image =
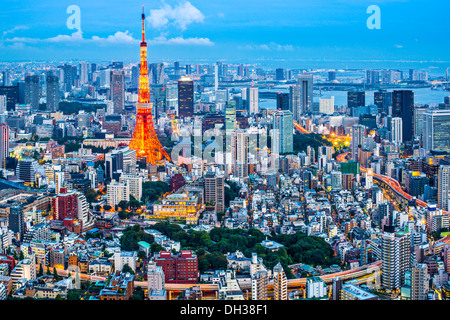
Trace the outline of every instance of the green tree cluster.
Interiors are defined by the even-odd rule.
[[[313,133],[308,134],[304,134],[296,133],[293,137],[293,150],[295,154],[301,152],[303,152],[307,150],[307,146],[313,147],[317,155],[318,153],[318,148],[321,146],[332,146],[331,142],[323,138],[322,135]]]
[[[139,246],[137,242],[144,241],[150,244],[154,243],[154,239],[152,235],[147,233],[138,225],[131,226],[133,227],[128,227],[123,231],[123,235],[120,239],[121,249],[125,251],[139,251]]]
[[[143,182],[142,187],[142,201],[145,202],[152,202],[158,200],[160,196],[169,191],[170,191],[170,187],[167,183],[160,181],[152,181],[150,182]]]

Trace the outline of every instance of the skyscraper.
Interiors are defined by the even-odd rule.
[[[85,62],[81,62],[79,65],[79,71],[80,85],[82,85],[88,83],[88,70],[89,64]]]
[[[174,64],[174,73],[177,79],[179,77],[180,73],[179,74],[180,67],[180,63],[179,61],[175,61]]]
[[[278,92],[276,97],[277,101],[277,109],[280,110],[289,110],[289,94],[287,93],[282,93]]]
[[[0,95],[6,96],[7,111],[8,110],[14,110],[17,103],[18,104],[19,103],[20,95],[20,89],[19,91],[20,84],[23,85],[25,84],[23,82],[13,86],[0,86]]]
[[[299,75],[298,78],[298,85],[300,85],[300,103],[302,112],[301,114],[305,113],[306,112],[312,112],[313,104],[313,75]]]
[[[296,122],[298,122],[300,118],[300,117],[303,113],[303,111],[301,107],[301,89],[300,85],[296,84],[289,87],[289,110],[293,113],[293,117]]]
[[[25,77],[25,103],[30,105],[33,111],[34,110],[38,110],[39,108],[39,102],[40,78],[38,75],[34,75],[30,76],[29,75]]]
[[[414,110],[414,94],[412,90],[394,90],[392,94],[392,116],[402,118],[402,131],[403,141],[411,141],[414,136],[414,116],[413,118]]]
[[[114,112],[118,114],[124,112],[125,94],[125,84],[124,86],[125,81],[124,72],[121,70],[113,70],[110,75],[111,78],[110,83],[111,86],[110,95],[114,105]]]
[[[272,127],[273,125],[272,138],[272,152],[278,154],[289,153],[293,153],[293,116],[291,111],[287,110],[278,110],[273,113],[273,120]]]
[[[381,237],[382,272],[381,281],[383,287],[389,290],[399,290],[404,283],[405,273],[410,267],[411,256],[410,249],[411,242],[409,233],[402,232],[392,233],[384,232]]]
[[[178,117],[192,117],[194,113],[194,95],[193,80],[186,77],[182,77],[178,82]]]
[[[403,142],[402,135],[402,119],[398,117],[393,117],[395,118],[391,118],[391,141],[394,145],[398,145],[397,146]]]
[[[135,65],[133,65],[131,71],[131,87],[137,89],[139,86],[139,66]]]
[[[347,94],[347,105],[348,109],[355,108],[361,106],[365,106],[365,92],[363,91],[348,91]]]
[[[281,68],[277,68],[275,72],[276,80],[284,80],[286,79],[285,74],[285,70]]]
[[[356,160],[354,161],[359,161],[358,156],[358,148],[363,145],[363,143],[365,135],[365,126],[359,125],[353,125],[352,128],[351,135],[352,139],[351,144],[351,153],[352,159]]]
[[[259,91],[257,87],[253,87],[253,86],[249,88],[249,94],[248,98],[249,104],[249,114],[255,114],[259,113]]]
[[[443,151],[450,152],[450,110],[442,109],[427,109],[423,115],[424,119],[423,126],[424,130],[423,139],[423,147],[427,150]]]
[[[450,166],[448,165],[442,165],[439,167],[438,176],[438,202],[437,204],[439,208],[447,211],[450,210]]]
[[[46,79],[47,86],[46,95],[47,105],[46,109],[54,112],[59,110],[59,80],[57,76],[52,75],[48,75]]]
[[[385,90],[379,90],[374,92],[374,104],[377,105],[378,109],[378,113],[380,113],[384,112],[385,114],[389,114],[389,109],[392,105],[392,92],[389,92]]]
[[[0,95],[0,114],[2,114],[6,112],[7,110],[7,96],[5,95]]]
[[[163,84],[164,82],[164,64],[162,63],[153,63],[149,65],[149,74],[150,84]]]
[[[6,159],[9,155],[9,126],[5,124],[0,124],[0,168],[5,168],[6,166]]]
[[[63,68],[64,76],[64,89],[66,92],[70,92],[75,83],[77,71],[76,70],[76,66],[68,65],[64,64]]]

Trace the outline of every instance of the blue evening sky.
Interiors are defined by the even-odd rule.
[[[443,0],[430,1],[408,0],[246,0],[153,0],[42,0],[1,0],[0,23],[0,61],[99,60],[137,61],[139,57],[138,45],[141,28],[140,16],[143,4],[147,18],[146,29],[149,42],[149,61],[172,61],[177,59],[183,62],[216,61],[214,60],[252,62],[266,59],[305,60],[393,60],[446,62],[450,60],[450,42],[448,38],[448,24],[449,4]],[[368,29],[366,22],[370,15],[366,11],[370,5],[380,6],[381,29]],[[80,31],[68,28],[66,23],[70,15],[66,11],[71,4],[80,7]]]

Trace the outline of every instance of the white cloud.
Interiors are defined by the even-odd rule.
[[[150,41],[151,44],[155,44],[156,45],[160,44],[177,45],[194,45],[207,46],[211,46],[215,44],[209,39],[207,38],[187,38],[179,37],[167,39],[167,38],[162,36],[154,39]]]
[[[23,25],[18,25],[20,26],[16,26],[10,29],[3,32],[3,37],[4,37],[8,34],[16,32],[14,31],[24,30],[28,29],[28,27]]]
[[[147,18],[153,28],[161,29],[171,23],[179,27],[183,31],[187,29],[188,25],[195,23],[200,23],[204,21],[205,16],[195,7],[188,1],[173,7],[163,2],[163,6],[159,9],[150,10],[150,14]]]
[[[141,41],[133,38],[132,34],[128,32],[128,30],[124,32],[118,31],[113,35],[109,35],[109,36],[105,38],[102,38],[97,36],[93,36],[91,40],[97,42],[97,43],[108,44],[137,44]]]
[[[247,45],[238,47],[239,49],[252,50],[260,50],[269,51],[273,50],[282,51],[292,51],[296,48],[292,45],[284,45],[278,44],[274,42],[272,42],[268,44],[252,45]]]
[[[68,35],[59,35],[54,37],[42,39],[38,38],[15,37],[13,38],[4,40],[4,42],[11,43],[14,45],[23,44],[56,43],[92,43],[100,45],[137,45],[140,43],[140,39],[135,39],[129,31],[122,32],[118,31],[114,34],[106,37],[92,36],[92,38],[84,38],[81,30]],[[208,46],[215,45],[209,38],[200,38],[196,37],[192,38],[184,38],[180,36],[173,38],[166,38],[167,34],[165,33],[154,39],[148,41],[149,44],[160,45],[185,45]]]
[[[403,48],[403,45],[397,44],[394,45],[395,47],[401,49],[399,48]]]
[[[69,35],[57,35],[57,36],[45,39],[44,39],[41,41],[48,42],[60,43],[63,42],[75,42],[84,40],[81,29]]]

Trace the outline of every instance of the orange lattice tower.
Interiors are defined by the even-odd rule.
[[[150,96],[147,61],[147,44],[145,40],[145,15],[143,11],[142,16],[142,41],[140,44],[140,64],[139,87],[138,103],[136,105],[137,112],[135,130],[131,141],[129,145],[130,149],[136,150],[138,157],[146,157],[148,163],[155,165],[161,162],[165,158],[170,162],[170,157],[164,149],[159,140],[155,131],[152,116],[152,103],[150,103]]]

